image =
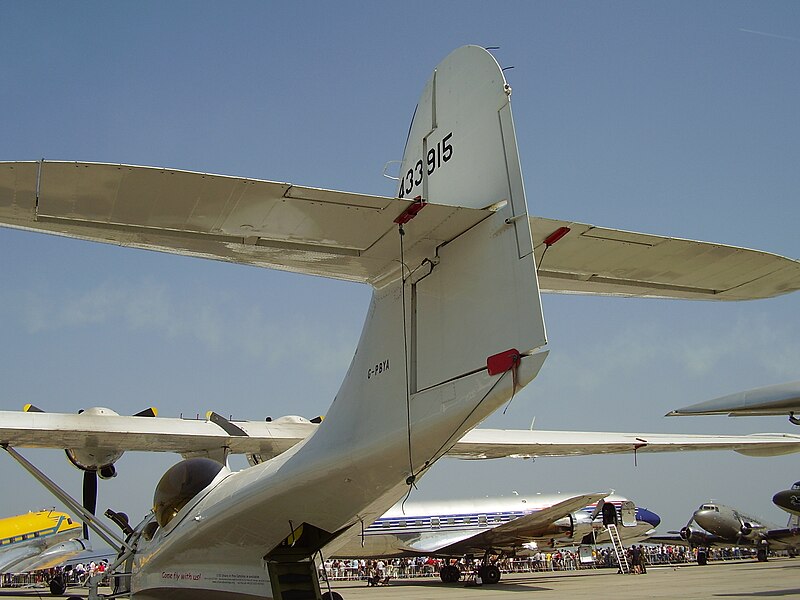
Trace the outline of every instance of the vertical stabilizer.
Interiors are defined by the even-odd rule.
[[[523,183],[510,104],[511,89],[494,57],[481,47],[467,46],[454,51],[438,65],[425,87],[417,107],[404,154],[398,196],[409,198],[420,197],[432,203],[498,210],[494,216],[440,249],[430,277],[413,276],[410,283],[414,309],[412,379],[415,392],[486,366],[487,357],[514,347],[526,353],[546,343]]]

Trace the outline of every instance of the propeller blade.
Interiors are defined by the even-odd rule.
[[[97,471],[90,471],[86,470],[83,475],[83,507],[94,515],[96,510],[98,491]],[[89,530],[88,525],[84,522],[84,538],[88,540],[89,534]]]

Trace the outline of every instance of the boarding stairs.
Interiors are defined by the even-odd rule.
[[[623,545],[616,524],[609,524],[607,527],[611,541],[617,560],[620,569],[623,574],[628,574],[631,572],[629,563],[628,563],[626,551]]]

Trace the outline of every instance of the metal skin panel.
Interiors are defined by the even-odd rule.
[[[765,252],[717,244],[596,227],[591,225],[532,216],[531,221],[541,289],[546,292],[708,300],[744,300],[771,297],[800,290],[800,261]],[[564,225],[571,231],[549,248],[542,242],[550,234]]]

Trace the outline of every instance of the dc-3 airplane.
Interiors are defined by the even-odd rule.
[[[653,512],[636,506],[624,497],[603,493],[570,495],[556,494],[434,502],[409,502],[396,505],[366,529],[362,534],[339,549],[336,554],[343,558],[362,558],[419,556],[458,557],[470,554],[485,556],[479,574],[484,585],[497,583],[501,577],[500,568],[486,560],[489,555],[511,555],[528,552],[534,547],[544,549],[584,543],[603,543],[609,541],[605,526],[610,523],[620,524],[619,537],[630,542],[651,534],[661,519]],[[462,574],[458,566],[447,564],[442,567],[439,574],[442,582],[451,583],[460,580]]]
[[[80,523],[74,521],[70,515],[53,510],[43,510],[0,519],[0,573],[21,573],[55,567],[86,550],[92,550],[87,538],[81,536],[83,529]],[[67,587],[63,577],[57,577],[49,582],[51,592],[55,595],[62,595]]]
[[[800,529],[790,521],[789,526],[782,528],[755,517],[746,514],[734,508],[717,503],[709,502],[701,505],[693,514],[687,525],[677,532],[678,536],[653,536],[650,540],[655,542],[681,543],[697,548],[705,548],[713,546],[748,546],[757,548],[758,561],[766,561],[769,549],[786,549],[792,557],[797,554],[800,543]],[[697,561],[704,565],[704,559],[699,557]]]
[[[470,443],[480,457],[524,454],[519,433],[490,431],[464,435],[535,378],[548,352],[539,291],[715,300],[766,298],[800,289],[800,262],[751,250],[602,228],[580,223],[528,217],[510,102],[511,89],[495,59],[483,48],[468,46],[455,50],[438,65],[422,92],[406,142],[397,197],[378,197],[242,178],[124,165],[49,161],[0,163],[0,222],[5,226],[83,239],[367,283],[374,291],[355,356],[324,421],[288,449],[277,422],[237,426],[247,437],[208,421],[185,426],[178,420],[96,415],[17,414],[12,428],[3,414],[2,446],[55,493],[55,485],[17,452],[16,446],[70,447],[87,469],[99,468],[108,457],[135,446],[192,454],[193,431],[211,431],[222,452],[246,445],[253,432],[264,434],[254,443],[263,462],[235,473],[214,459],[195,456],[170,468],[157,486],[155,511],[122,540],[84,508],[81,517],[119,548],[117,588],[137,598],[341,598],[336,591],[321,592],[315,566],[387,511],[442,456]],[[701,446],[734,448],[754,455],[796,451],[797,436],[693,439]],[[627,450],[657,448],[648,436],[617,436]],[[661,447],[692,446],[687,436],[664,436]],[[602,434],[580,434],[589,450]],[[143,427],[160,435],[136,435]],[[95,580],[89,597],[98,598]],[[147,424],[127,429],[136,419]]]
[[[796,418],[794,413],[800,413],[800,381],[791,382],[761,387],[731,394],[671,411],[665,416],[686,416],[727,414],[729,416],[755,416],[788,415],[790,422],[796,425],[800,425],[800,419]]]

